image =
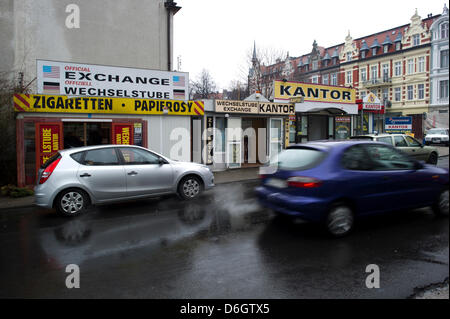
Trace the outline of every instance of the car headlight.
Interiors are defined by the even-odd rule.
[[[445,136],[441,139],[444,140],[448,140],[450,138],[447,136]]]

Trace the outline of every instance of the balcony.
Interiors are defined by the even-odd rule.
[[[392,78],[388,76],[382,76],[384,77],[377,78],[373,78],[369,80],[363,81],[362,82],[363,86],[367,88],[369,88],[387,86],[391,85],[392,81]]]

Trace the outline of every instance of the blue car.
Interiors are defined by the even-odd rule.
[[[290,146],[279,154],[274,166],[264,167],[265,172],[261,173],[261,185],[255,189],[260,203],[279,214],[298,217],[306,221],[323,223],[330,234],[337,237],[347,235],[353,228],[355,217],[384,213],[388,211],[411,209],[432,206],[436,214],[448,216],[449,186],[448,170],[416,161],[404,153],[385,143],[348,140],[350,141],[328,141],[312,142]]]

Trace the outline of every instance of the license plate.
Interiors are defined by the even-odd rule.
[[[440,139],[436,138],[435,139],[434,137],[433,142],[440,143]]]
[[[286,188],[287,186],[287,182],[285,180],[273,178],[269,178],[266,182],[266,185],[269,186],[277,188]]]

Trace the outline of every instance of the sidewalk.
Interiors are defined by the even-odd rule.
[[[252,168],[247,168],[229,169],[224,171],[214,172],[215,184],[229,183],[234,182],[250,180],[258,180],[259,167],[250,167]],[[0,196],[0,209],[19,208],[32,206],[34,201],[34,197],[30,196],[21,198],[12,198],[8,197]],[[438,146],[439,157],[449,156],[449,148],[442,146]]]
[[[448,156],[449,154],[449,147],[443,146],[437,146],[436,148],[438,149],[439,157]]]

